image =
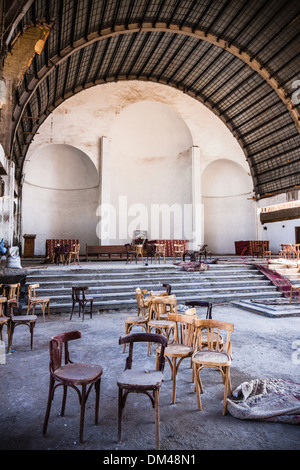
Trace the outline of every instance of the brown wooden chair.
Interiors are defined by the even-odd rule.
[[[156,250],[154,256],[155,260],[155,264],[156,262],[158,257],[160,264],[160,257],[163,257],[164,261],[165,264],[166,262],[165,256],[166,248],[166,244],[161,243],[157,243],[156,246]]]
[[[195,385],[197,395],[198,409],[202,410],[200,391],[203,393],[203,388],[200,376],[201,370],[205,368],[215,368],[221,372],[224,386],[223,415],[226,415],[227,397],[229,393],[231,395],[230,369],[232,358],[232,344],[230,340],[231,332],[235,331],[232,323],[213,320],[199,320],[201,319],[195,321],[195,325],[197,333],[197,337],[196,350],[192,356],[192,360],[194,372]],[[203,331],[204,329],[205,340],[204,342],[202,337]],[[226,340],[223,339],[224,335],[225,331]]]
[[[5,324],[7,328],[8,339],[9,337],[10,328],[9,321],[9,317],[5,316],[4,313],[4,307],[7,301],[7,298],[5,297],[0,297],[0,337],[2,342],[3,340],[3,328]]]
[[[32,308],[32,314],[34,314],[36,306],[40,306],[42,311],[43,317],[43,322],[45,322],[45,311],[47,307],[48,317],[50,317],[50,298],[48,297],[38,297],[36,294],[36,289],[40,287],[40,285],[38,284],[32,284],[28,286],[28,301],[27,316]]]
[[[154,329],[156,333],[164,334],[167,338],[168,342],[174,333],[175,327],[175,322],[169,319],[169,313],[177,313],[177,300],[175,295],[168,296],[167,293],[162,292],[159,296],[154,292],[150,302],[149,311],[148,332]],[[151,354],[151,343],[148,343],[148,355]]]
[[[87,286],[73,286],[72,289],[72,309],[70,319],[71,320],[77,303],[79,307],[79,318],[82,310],[82,321],[84,321],[84,316],[85,308],[87,304],[90,304],[90,308],[89,315],[90,313],[90,318],[92,318],[93,306],[93,297],[87,296],[86,297],[85,292],[90,288]]]
[[[127,397],[129,393],[145,393],[150,399],[155,412],[156,449],[160,449],[160,436],[159,413],[159,400],[160,390],[163,380],[163,374],[165,361],[164,356],[164,351],[168,340],[164,336],[151,333],[134,333],[129,335],[124,336],[119,339],[119,344],[124,345],[129,343],[129,354],[126,360],[126,364],[125,369],[118,379],[117,384],[119,388],[118,415],[118,440],[121,444],[122,424],[122,417]],[[149,370],[144,367],[137,369],[132,369],[133,353],[133,347],[135,342],[150,342],[160,344],[160,354],[157,360],[155,370]]]
[[[33,342],[34,330],[37,320],[37,316],[33,314],[29,314],[27,309],[27,314],[23,316],[20,312],[19,299],[19,289],[20,285],[18,284],[16,285],[11,285],[10,295],[11,293],[12,297],[8,300],[9,318],[9,331],[8,352],[10,352],[12,347],[14,331],[16,327],[20,325],[24,325],[28,326],[30,333],[30,343],[31,351],[33,348]],[[16,309],[16,315],[14,313]]]
[[[129,335],[131,331],[135,326],[141,327],[144,332],[148,332],[149,311],[148,306],[149,308],[149,300],[145,300],[145,295],[149,294],[147,290],[141,290],[140,288],[136,288],[136,292],[137,308],[138,313],[136,316],[132,315],[127,316],[125,320],[125,335]],[[126,349],[126,344],[124,344],[123,353]]]
[[[180,257],[182,261],[184,261],[185,251],[185,245],[184,243],[182,244],[174,244],[173,255],[173,262],[176,262],[177,255],[178,256]]]
[[[43,435],[46,435],[51,406],[54,397],[54,393],[57,387],[63,386],[63,398],[60,416],[64,416],[67,394],[67,388],[71,386],[78,394],[80,406],[80,430],[79,435],[81,444],[83,441],[83,436],[85,409],[86,402],[93,386],[94,386],[96,395],[95,412],[95,425],[98,425],[98,420],[100,396],[100,386],[103,370],[101,365],[81,363],[75,363],[70,360],[69,351],[69,341],[81,338],[81,333],[78,331],[72,331],[52,337],[49,344],[50,350],[50,362],[49,366],[50,372],[50,381],[47,407],[43,427]]]
[[[78,265],[79,263],[80,245],[81,244],[74,244],[68,254],[68,263],[69,265],[72,260],[74,257],[74,265],[77,260]]]
[[[173,386],[172,391],[172,403],[174,404],[176,400],[176,383],[177,375],[181,362],[186,358],[191,358],[193,354],[195,345],[195,315],[179,314],[170,314],[168,318],[175,323],[175,333],[173,341],[166,346],[164,354],[170,366]],[[157,348],[156,354],[159,355],[161,349]]]
[[[293,295],[295,294],[298,295],[298,300],[300,303],[300,285],[291,284],[290,297],[290,302],[289,302],[291,305]]]

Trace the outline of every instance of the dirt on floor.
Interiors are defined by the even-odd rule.
[[[17,327],[14,334],[13,353],[6,355],[6,364],[0,365],[1,418],[0,443],[1,450],[87,450],[108,451],[117,456],[128,450],[152,452],[155,447],[154,413],[149,398],[144,395],[131,394],[128,398],[124,412],[123,427],[123,440],[121,444],[117,443],[118,395],[117,378],[124,368],[126,356],[117,341],[124,332],[124,319],[130,312],[111,311],[103,313],[94,312],[92,320],[86,314],[84,322],[75,314],[70,322],[70,315],[52,315],[44,323],[39,315],[34,334],[34,350],[30,350],[29,331],[25,325]],[[202,397],[203,411],[198,411],[189,359],[182,362],[178,374],[176,403],[172,404],[172,383],[168,363],[165,368],[165,380],[162,386],[160,398],[160,432],[161,452],[168,451],[172,453],[187,451],[194,453],[203,450],[300,450],[300,427],[296,425],[248,420],[239,420],[229,414],[222,416],[223,386],[220,373],[213,370],[203,372],[204,393]],[[233,351],[233,362],[231,368],[232,390],[243,382],[258,378],[281,378],[300,383],[300,317],[270,318],[240,309],[231,305],[213,306],[213,319],[231,321],[236,328],[232,335]],[[100,415],[99,426],[94,425],[94,393],[90,395],[87,403],[84,432],[85,443],[79,444],[79,402],[75,391],[70,390],[68,394],[65,417],[60,417],[61,387],[55,393],[46,436],[41,435],[48,396],[49,374],[49,339],[54,335],[71,330],[80,330],[82,338],[73,342],[71,350],[72,361],[97,363],[103,367],[103,377],[101,382]],[[147,357],[147,346],[143,343],[136,348],[134,359],[143,363],[147,369],[155,360],[155,353]],[[6,331],[3,338],[7,342]]]

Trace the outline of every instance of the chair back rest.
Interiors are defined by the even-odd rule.
[[[177,313],[177,300],[175,295],[171,295],[169,296],[164,293],[163,294],[165,295],[161,295],[157,297],[153,297],[151,300],[150,311],[150,319],[153,319],[154,317],[158,320],[160,319],[160,315],[166,313],[167,309],[165,308],[170,305],[170,312],[173,313]]]
[[[68,343],[69,341],[81,338],[81,333],[76,330],[68,332],[52,337],[49,343],[50,361],[49,367],[52,372],[55,372],[55,370],[62,366],[64,358],[64,364],[68,364],[70,362],[69,353]]]
[[[35,291],[39,286],[39,284],[32,284],[28,286],[28,297],[29,303],[31,299],[36,297],[36,291]]]
[[[72,289],[72,294],[73,300],[78,301],[82,301],[86,300],[85,295],[85,291],[89,289],[89,287],[87,286],[73,286]]]
[[[5,297],[0,297],[0,317],[4,317],[3,311],[4,305],[7,301],[7,298]]]
[[[190,347],[194,347],[195,343],[195,319],[194,315],[178,314],[169,314],[169,320],[175,322],[175,327],[174,342],[180,344]]]
[[[147,342],[159,344],[161,345],[159,358],[158,363],[158,370],[163,372],[164,368],[165,362],[164,352],[167,345],[167,338],[161,334],[151,333],[131,333],[133,334],[126,335],[119,338],[119,343],[120,345],[129,343],[129,354],[126,360],[125,370],[132,368],[133,354],[133,346],[135,342]]]
[[[186,301],[185,305],[191,307],[206,307],[206,319],[212,319],[212,303],[207,301],[202,301],[193,300],[189,301]]]
[[[16,283],[18,284],[10,284],[9,288],[8,297],[7,295],[8,300],[9,300],[14,298],[18,300],[19,298],[20,287],[20,283]]]
[[[232,323],[206,319],[199,319],[195,320],[195,324],[197,339],[197,344],[199,349],[202,349],[204,342],[208,350],[215,351],[221,351],[230,354],[231,350],[231,343],[230,338],[231,334],[234,330],[234,326]],[[202,341],[203,330],[205,330],[205,341]],[[224,336],[226,337],[226,341],[224,341]]]
[[[164,254],[165,252],[166,244],[161,243],[157,243],[156,246],[156,253],[162,253]]]
[[[172,289],[170,284],[164,283],[163,282],[162,286],[165,287],[166,291],[168,295],[171,295],[171,291]]]

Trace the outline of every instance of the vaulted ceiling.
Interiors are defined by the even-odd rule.
[[[300,99],[295,99],[297,88],[300,89],[300,40],[300,0],[32,0],[6,2],[5,37],[9,56],[13,50],[14,39],[23,35],[32,27],[43,27],[45,43],[42,52],[35,54],[29,67],[17,86],[14,97],[11,155],[16,165],[16,178],[21,182],[23,162],[30,142],[45,118],[60,104],[75,93],[92,86],[118,80],[134,80],[153,81],[177,88],[207,106],[223,120],[243,148],[252,175],[254,190],[258,198],[300,187]]]

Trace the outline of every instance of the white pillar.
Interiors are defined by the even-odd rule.
[[[100,216],[100,228],[97,232],[99,240],[99,244],[103,245],[107,245],[111,244],[111,225],[113,221],[111,206],[111,194],[110,179],[111,175],[110,160],[110,145],[108,137],[103,136],[100,140],[100,168],[101,188],[101,192],[100,211],[98,211],[97,215]]]
[[[201,186],[201,158],[200,151],[199,147],[193,146],[192,149],[192,194],[193,216],[193,232],[194,236],[192,241],[190,243],[190,249],[194,250],[198,250],[200,245],[204,244],[204,213],[202,201]]]

